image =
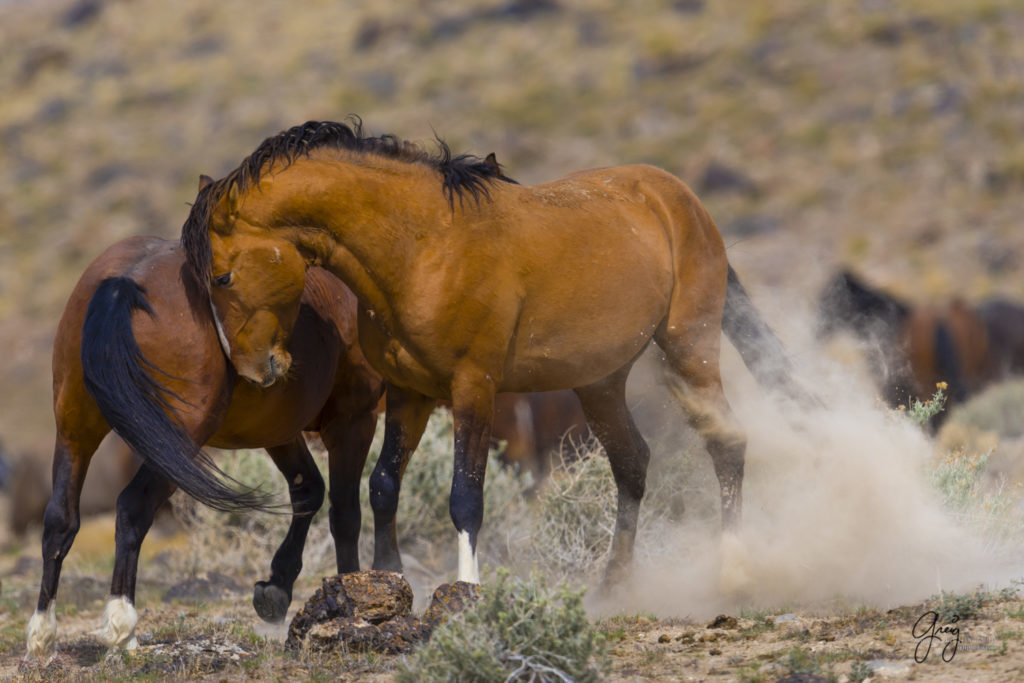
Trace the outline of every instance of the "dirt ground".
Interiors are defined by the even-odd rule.
[[[1014,589],[958,595],[889,610],[843,609],[831,614],[777,611],[723,615],[708,623],[682,619],[660,620],[643,614],[597,620],[597,627],[607,635],[611,664],[608,680],[739,681],[847,681],[876,680],[955,681],[1011,681],[1024,679],[1024,598]],[[99,627],[106,597],[110,560],[82,559],[62,577],[58,614],[57,654],[47,661],[24,662],[24,627],[34,605],[41,564],[31,541],[21,547],[7,538],[9,550],[0,559],[0,680],[69,681],[163,679],[225,681],[258,680],[391,680],[398,658],[373,654],[294,654],[284,650],[285,627],[262,624],[250,607],[250,586],[244,580],[210,573],[186,581],[179,575],[161,574],[160,548],[173,553],[173,542],[157,543],[145,563],[138,594],[140,648],[132,654],[108,653],[91,631]],[[318,577],[303,577],[297,586],[290,617],[318,586]],[[99,521],[83,528],[84,538],[102,537],[110,522]]]

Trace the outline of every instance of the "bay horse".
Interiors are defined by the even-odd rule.
[[[113,429],[144,460],[134,477],[117,498],[114,570],[100,637],[111,646],[134,647],[136,577],[140,547],[158,509],[178,487],[207,505],[221,509],[251,509],[266,504],[259,491],[240,491],[222,477],[196,443],[231,449],[263,447],[287,481],[293,515],[287,534],[272,559],[270,579],[256,583],[252,602],[259,616],[268,621],[282,621],[290,602],[309,526],[324,497],[324,482],[302,436],[302,431],[318,431],[329,454],[330,521],[339,572],[358,571],[359,483],[376,425],[376,406],[383,390],[382,378],[368,364],[357,342],[355,298],[343,284],[324,270],[310,269],[296,293],[302,303],[281,322],[291,330],[287,348],[293,360],[288,375],[267,388],[242,380],[225,358],[204,286],[197,286],[179,243],[151,237],[132,237],[109,247],[87,268],[71,294],[57,329],[53,358],[54,408],[57,434],[53,460],[53,492],[44,514],[42,581],[37,606],[27,628],[27,655],[40,657],[52,648],[56,634],[55,601],[62,564],[79,529],[79,498],[91,458],[105,435]],[[252,267],[271,271],[283,265],[275,254],[254,250],[245,257]]]
[[[290,315],[309,266],[323,266],[348,284],[359,300],[359,337],[369,361],[386,379],[386,430],[381,456],[369,482],[375,525],[374,569],[402,570],[394,525],[402,474],[418,443],[436,398],[451,401],[454,420],[454,472],[448,506],[459,540],[459,580],[479,583],[476,542],[483,515],[483,486],[495,393],[574,389],[590,428],[606,450],[618,491],[617,518],[604,584],[615,585],[631,566],[640,500],[644,492],[649,451],[626,406],[625,387],[629,369],[653,339],[667,356],[672,390],[691,425],[703,436],[720,483],[723,529],[733,533],[739,524],[746,438],[727,404],[719,373],[720,336],[723,329],[759,382],[803,398],[779,340],[758,315],[727,259],[722,239],[709,214],[686,184],[665,171],[643,165],[581,171],[550,183],[529,187],[505,181],[491,163],[471,155],[455,156],[440,138],[434,155],[393,135],[365,137],[355,116],[349,123],[309,122],[266,139],[235,171],[200,190],[182,230],[182,242],[195,277],[207,284],[232,362],[240,374],[266,386],[287,374],[292,362],[286,347],[287,327],[278,323]],[[276,251],[291,269],[252,268],[244,257],[253,250]]]
[[[867,362],[885,401],[893,407],[931,398],[939,381],[948,383],[950,405],[961,403],[993,382],[1024,372],[1024,307],[1002,300],[994,299],[973,307],[958,298],[939,306],[917,306],[872,286],[851,271],[841,270],[825,286],[819,299],[818,334],[822,340],[844,329],[868,343]],[[945,410],[933,417],[930,427],[937,430],[947,414]]]

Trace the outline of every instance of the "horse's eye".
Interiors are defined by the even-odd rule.
[[[213,280],[214,285],[218,287],[227,287],[231,282],[231,271],[222,275],[214,277]]]

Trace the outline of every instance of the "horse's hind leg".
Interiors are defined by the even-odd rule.
[[[656,332],[655,340],[665,353],[671,370],[668,385],[671,392],[683,408],[690,425],[704,440],[720,484],[721,492],[721,517],[724,530],[736,530],[741,520],[742,488],[746,443],[746,436],[734,417],[723,390],[719,367],[721,329],[718,324],[705,323],[705,319],[698,317],[691,320],[689,325],[671,321]]]
[[[313,517],[322,505],[325,487],[322,477],[304,440],[300,435],[287,444],[266,449],[273,461],[288,483],[293,514],[290,526],[285,538],[274,555],[271,566],[271,576],[269,580],[255,583],[253,599],[254,609],[263,620],[270,622],[279,622],[284,619],[291,601],[293,585],[302,569],[302,553]]]
[[[138,618],[134,605],[138,562],[141,546],[158,510],[170,497],[175,489],[170,482],[143,463],[117,499],[115,542],[116,546],[115,561],[111,584],[110,597],[103,615],[100,637],[108,646],[131,650],[138,646],[134,634]]]
[[[672,319],[656,332],[655,339],[666,354],[670,369],[668,387],[684,410],[689,423],[702,437],[713,464],[720,486],[723,539],[723,589],[732,590],[747,582],[737,535],[741,520],[746,436],[734,417],[723,391],[719,369],[720,337],[720,324],[708,322],[706,317],[688,318],[689,325],[678,318]]]
[[[339,416],[321,430],[320,435],[329,454],[329,473],[330,527],[335,543],[337,569],[339,573],[357,572],[360,568],[358,544],[362,521],[359,497],[361,477],[373,438],[376,425],[376,416],[372,409],[355,415]]]
[[[45,656],[52,648],[56,637],[56,622],[55,601],[63,560],[69,552],[80,525],[79,501],[82,488],[90,460],[108,430],[101,418],[91,422],[90,427],[73,430],[59,430],[53,458],[53,491],[44,513],[42,543],[43,573],[36,609],[28,624],[26,633],[27,657]],[[66,433],[76,433],[77,439],[66,438]],[[82,407],[81,414],[89,413],[89,407]],[[58,421],[62,417],[58,410]]]
[[[617,515],[610,556],[604,579],[604,586],[612,586],[622,581],[628,574],[632,561],[640,503],[644,494],[647,470],[650,457],[649,449],[636,426],[627,407],[625,397],[625,385],[630,365],[604,380],[575,390],[589,426],[602,445],[609,459],[618,494]]]

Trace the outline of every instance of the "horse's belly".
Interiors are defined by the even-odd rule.
[[[528,349],[521,349],[511,358],[498,391],[517,392],[530,392],[568,389],[590,385],[611,375],[636,359],[649,344],[653,334],[653,326],[634,334],[611,339],[594,339],[580,340],[578,344],[534,344]]]

